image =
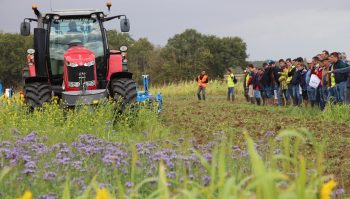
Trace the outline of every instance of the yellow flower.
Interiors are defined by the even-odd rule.
[[[321,189],[321,199],[331,199],[331,194],[332,190],[336,187],[337,184],[333,179],[323,185]]]
[[[30,191],[26,191],[22,197],[18,199],[32,199],[32,193]]]
[[[100,189],[101,188],[97,189],[96,198],[97,199],[110,199],[107,189],[104,188]]]

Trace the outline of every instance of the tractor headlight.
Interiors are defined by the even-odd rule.
[[[68,82],[68,86],[71,88],[75,88],[80,87],[80,82]]]
[[[67,66],[72,67],[78,67],[78,64],[77,63],[67,62]]]
[[[97,15],[96,14],[92,14],[91,17],[91,18],[96,19],[97,17]]]
[[[84,66],[91,66],[95,65],[95,61],[92,61],[84,63]]]

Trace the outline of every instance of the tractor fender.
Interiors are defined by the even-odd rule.
[[[133,73],[127,72],[117,72],[113,73],[110,77],[110,80],[117,78],[127,78],[131,79],[133,75]]]
[[[27,84],[37,82],[46,82],[47,84],[48,80],[48,77],[28,77],[24,79],[25,84]]]

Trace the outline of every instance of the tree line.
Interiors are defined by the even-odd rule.
[[[225,72],[225,68],[232,67],[237,72],[242,70],[246,65],[246,60],[247,56],[246,49],[246,44],[240,37],[225,37],[221,38],[213,35],[204,35],[193,29],[189,29],[180,34],[177,34],[170,38],[165,46],[161,47],[153,44],[146,38],[134,39],[128,33],[122,33],[112,30],[108,30],[108,41],[110,49],[118,49],[123,45],[128,46],[128,53],[129,67],[130,71],[134,73],[134,79],[140,82],[142,74],[149,74],[153,84],[160,84],[180,81],[183,80],[193,80],[200,70],[206,70],[211,78],[220,78]],[[0,78],[5,86],[20,86],[22,75],[22,69],[26,62],[27,49],[33,47],[33,36],[25,37],[18,34],[8,33],[0,33]]]

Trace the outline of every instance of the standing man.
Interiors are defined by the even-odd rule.
[[[237,82],[237,80],[233,73],[233,72],[232,68],[228,68],[227,71],[227,75],[226,73],[225,78],[227,82],[228,89],[227,100],[229,101],[233,100],[231,101],[233,102],[235,98],[234,93],[234,87]],[[232,100],[231,98],[232,96]]]
[[[250,64],[247,68],[246,66],[245,74],[243,82],[244,94],[245,97],[247,102],[251,101],[250,100],[249,95],[249,89],[248,82],[250,77],[251,71],[251,70],[253,67],[254,66]]]
[[[350,67],[345,67],[347,68],[338,69],[330,71],[328,72],[331,73],[340,73],[347,74],[348,76],[347,92],[346,93],[346,103],[349,104],[350,104]]]
[[[208,81],[208,76],[207,76],[205,71],[203,70],[199,76],[198,74],[197,80],[198,86],[197,97],[198,95],[198,100],[202,100],[201,99],[205,100],[205,93]],[[201,92],[202,94],[202,99],[201,96]]]
[[[292,94],[294,94],[293,89],[293,85],[291,83],[292,77],[293,77],[296,70],[295,61],[294,59],[292,62],[291,58],[287,58],[286,60],[286,64],[288,67],[288,75],[287,82],[288,88],[288,92],[292,102],[296,101],[295,100],[295,96]]]
[[[254,91],[252,83],[252,79],[254,68],[255,68],[253,64],[249,64],[248,67],[248,75],[246,76],[246,80],[245,82],[248,89],[248,96],[249,100],[253,105],[254,103]]]
[[[346,100],[346,92],[348,75],[345,73],[336,73],[334,74],[335,86],[335,92],[336,96],[335,99],[337,103],[344,103]],[[339,59],[339,54],[336,52],[332,52],[329,58],[330,60],[333,65],[332,70],[335,70],[344,68],[348,67],[348,65]]]

